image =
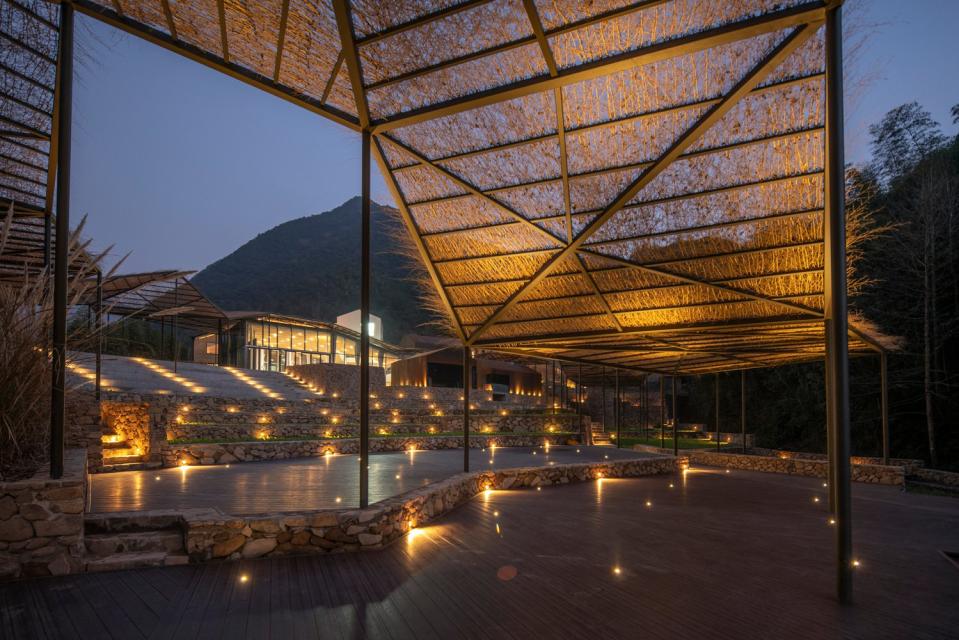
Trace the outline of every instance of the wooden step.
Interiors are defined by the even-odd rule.
[[[119,465],[143,462],[143,455],[104,455],[104,464]]]
[[[103,464],[98,470],[99,473],[110,472],[131,471],[157,469],[162,467],[162,462],[148,462],[142,461],[119,463],[112,462]]]
[[[109,571],[138,568],[170,566],[189,563],[188,556],[181,554],[170,554],[163,552],[145,552],[143,553],[119,553],[86,562],[86,571],[93,572]]]

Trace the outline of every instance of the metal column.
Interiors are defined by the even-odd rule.
[[[57,79],[59,103],[57,112],[59,133],[57,143],[58,150],[56,212],[56,237],[53,286],[52,379],[50,425],[50,476],[55,479],[62,478],[63,472],[65,410],[65,389],[68,268],[70,193],[72,104],[74,29],[74,10],[72,4],[65,2],[60,5],[59,72]]]
[[[178,339],[178,278],[174,282],[174,313],[172,319],[172,330],[171,339],[173,350],[173,372],[177,374],[179,340]]]
[[[747,449],[746,442],[746,374],[745,370],[741,370],[741,427],[742,451],[745,455]]]
[[[884,465],[888,465],[890,456],[889,416],[888,409],[888,386],[887,357],[885,352],[880,352],[880,359],[881,389],[881,410],[882,432],[882,456]]]
[[[649,434],[648,435],[649,421],[649,396],[648,375],[644,376],[643,397],[642,403],[643,409],[643,418],[644,440],[648,440]]]
[[[582,408],[582,365],[579,365],[579,373],[576,385],[576,398],[577,408],[578,426],[580,433],[585,445],[590,445],[589,441],[583,429]]]
[[[719,373],[715,373],[715,422],[716,444],[717,453],[721,450],[720,435],[720,377]]]
[[[607,433],[607,410],[606,393],[607,387],[606,370],[604,366],[602,369],[602,391],[601,395],[602,407],[602,424],[603,432]]]
[[[837,556],[837,595],[841,603],[849,603],[852,598],[852,570],[851,497],[849,455],[850,447],[847,292],[846,271],[844,191],[842,36],[841,4],[828,9],[826,16],[826,95],[825,232],[824,288],[825,314],[827,391],[832,458],[831,463],[835,466],[833,493]]]
[[[468,346],[463,346],[463,415],[464,459],[464,473],[469,471],[470,444],[469,440],[470,422],[470,403],[471,369],[472,365],[471,358],[471,348]]]
[[[673,426],[672,430],[673,440],[673,448],[674,456],[678,456],[678,423],[677,400],[677,391],[676,376],[672,376],[672,398],[673,420]]]
[[[362,189],[361,210],[361,277],[360,386],[360,508],[366,508],[369,502],[369,383],[370,377],[369,368],[369,359],[370,341],[369,330],[371,271],[370,241],[371,195],[370,169],[371,135],[369,129],[363,129],[361,136],[361,176]]]
[[[103,307],[102,284],[102,272],[98,269],[97,273],[96,296],[96,335],[95,358],[95,398],[98,404],[101,399],[102,367],[103,335],[103,320],[102,311]]]
[[[621,394],[618,369],[615,373],[615,381],[614,394],[615,398],[614,413],[614,422],[616,430],[616,444],[617,448],[620,448],[621,436],[622,409],[620,393]]]
[[[661,448],[665,448],[665,417],[666,413],[665,404],[665,381],[664,377],[661,373],[659,376],[660,414]]]

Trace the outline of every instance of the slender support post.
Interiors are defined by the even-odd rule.
[[[617,448],[621,448],[621,423],[622,421],[621,394],[619,378],[619,372],[618,369],[615,373],[615,391],[614,420],[616,431],[616,444]]]
[[[62,478],[63,472],[65,409],[66,344],[68,284],[67,280],[69,244],[70,183],[74,30],[74,9],[71,3],[65,2],[60,5],[59,73],[57,77],[59,102],[58,119],[59,134],[57,142],[58,150],[56,212],[56,239],[54,264],[52,381],[50,423],[50,476],[54,479]]]
[[[841,5],[835,5],[826,13],[826,110],[825,233],[825,293],[827,394],[833,458],[831,462],[835,466],[834,483],[837,559],[837,594],[840,603],[850,603],[852,598],[852,560],[850,461],[849,381],[848,376],[848,336],[844,191],[842,40]]]
[[[217,319],[216,346],[216,365],[223,365],[221,341],[222,341],[222,319]]]
[[[178,331],[178,313],[177,309],[179,305],[178,300],[178,278],[174,283],[174,314],[172,320],[172,330],[171,339],[173,350],[173,367],[174,373],[177,373],[179,340]]]
[[[672,433],[673,437],[673,446],[674,456],[678,456],[678,422],[677,399],[677,380],[676,376],[672,376],[672,399],[673,421]]]
[[[642,408],[643,429],[644,441],[648,440],[649,414],[649,403],[648,405],[649,398],[648,375],[644,376],[643,383]]]
[[[604,366],[602,369],[602,391],[601,395],[602,409],[602,427],[604,434],[607,432],[607,423],[606,419],[607,415],[607,400],[606,395],[607,387],[606,370]]]
[[[576,385],[576,399],[577,409],[578,427],[585,445],[589,445],[590,443],[583,429],[582,400],[582,365],[579,365],[579,373]]]
[[[890,445],[888,403],[888,384],[887,361],[887,356],[885,352],[880,352],[880,359],[881,387],[881,409],[882,431],[882,456],[884,465],[888,465],[890,456],[889,445]]]
[[[364,129],[361,134],[362,177],[361,228],[361,287],[360,376],[360,508],[366,508],[369,502],[369,479],[368,475],[369,459],[369,359],[370,341],[369,330],[371,271],[370,261],[371,193],[370,170],[371,135],[369,129]]]
[[[745,370],[741,370],[741,429],[742,451],[745,455],[747,449],[746,440],[746,374]]]
[[[720,435],[720,377],[717,372],[715,375],[715,422],[716,444],[716,449],[718,453],[721,450]]]
[[[665,449],[665,418],[666,414],[665,403],[665,381],[664,376],[660,374],[659,379],[660,410],[660,412],[661,449]]]
[[[98,405],[101,399],[102,373],[103,329],[103,322],[102,311],[103,307],[102,284],[102,272],[98,269],[97,273],[96,296],[96,334],[95,357],[95,398]]]
[[[463,425],[464,447],[464,472],[469,472],[470,444],[469,438],[470,426],[470,399],[471,377],[471,347],[464,345],[463,350]]]

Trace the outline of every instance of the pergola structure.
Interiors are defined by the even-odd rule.
[[[19,143],[38,171],[58,174],[58,224],[68,222],[69,141],[74,9],[128,31],[359,132],[362,146],[362,327],[369,313],[370,161],[375,156],[428,275],[438,303],[463,346],[466,373],[474,347],[666,376],[728,371],[824,359],[840,599],[851,594],[848,353],[884,350],[881,339],[847,317],[846,241],[843,183],[841,0],[611,0],[587,3],[574,0],[246,0],[63,0],[57,10],[41,0],[4,0],[3,40],[16,43],[33,70],[3,62],[2,77],[33,84],[44,100],[34,104],[41,126],[9,117],[4,96],[4,154]],[[38,211],[50,211],[50,179],[37,174],[31,188],[9,182],[3,195]],[[59,57],[27,43],[8,30],[29,21],[32,29],[59,32]],[[368,397],[361,393],[361,506],[367,497]],[[368,334],[361,338],[361,385],[368,385]],[[468,383],[463,408],[468,439]]]

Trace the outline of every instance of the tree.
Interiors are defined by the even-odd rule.
[[[869,132],[872,137],[873,163],[877,175],[887,181],[906,174],[913,168],[930,152],[943,146],[948,140],[942,133],[937,122],[933,120],[930,113],[922,108],[917,102],[911,102],[892,109],[885,115],[880,123],[870,126]]]

